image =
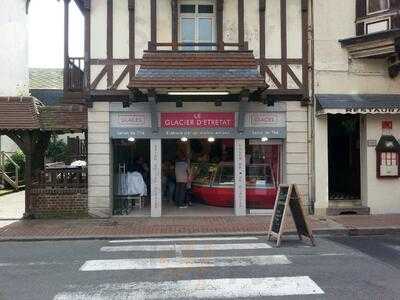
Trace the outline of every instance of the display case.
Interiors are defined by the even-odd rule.
[[[213,206],[228,207],[233,207],[234,201],[234,167],[233,163],[229,163],[211,164],[205,163],[203,164],[196,164],[192,166],[193,181],[192,186],[193,195],[205,204]],[[246,204],[247,208],[256,208],[271,209],[273,208],[277,190],[277,185],[270,165],[264,164],[249,164],[246,168]]]

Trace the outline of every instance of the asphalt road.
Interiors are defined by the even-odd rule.
[[[291,237],[285,237],[281,247],[277,249],[263,237],[235,237],[204,239],[171,240],[101,241],[7,242],[0,243],[0,299],[155,299],[177,298],[186,299],[194,298],[209,299],[220,298],[259,299],[400,299],[400,236],[380,236],[376,237],[321,237],[317,239],[317,247],[312,247]]]

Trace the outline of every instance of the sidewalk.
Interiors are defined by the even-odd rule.
[[[63,220],[34,220],[0,221],[0,241],[23,240],[103,239],[124,238],[149,237],[191,236],[224,235],[261,235],[266,234],[271,218],[267,216],[249,216],[243,217],[223,216],[221,217],[180,217],[146,218],[121,218],[99,219]],[[373,234],[400,233],[400,213],[390,215],[362,216],[351,215],[322,218],[311,216],[307,219],[315,235],[330,234],[364,235]],[[293,223],[289,222],[285,232],[289,234],[295,232]]]

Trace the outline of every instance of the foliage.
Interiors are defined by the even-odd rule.
[[[68,155],[67,144],[62,140],[60,140],[55,137],[53,137],[50,141],[46,154],[46,157],[53,162],[59,162],[64,161],[64,162],[68,159]]]
[[[11,158],[19,167],[19,175],[23,177],[24,172],[25,168],[25,156],[23,152],[19,150],[13,154],[12,153]],[[15,166],[13,165],[11,161],[7,160],[5,163],[5,171],[8,173],[14,174],[15,170]]]

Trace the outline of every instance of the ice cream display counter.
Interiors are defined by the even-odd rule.
[[[225,207],[233,207],[234,203],[234,167],[233,163],[225,163],[213,164],[209,163],[197,164],[192,165],[192,176],[193,174],[192,191],[193,195],[199,200],[205,204],[212,206]],[[246,198],[247,208],[253,208],[272,209],[274,205],[277,189],[276,183],[271,166],[264,164],[249,164],[246,168]]]

